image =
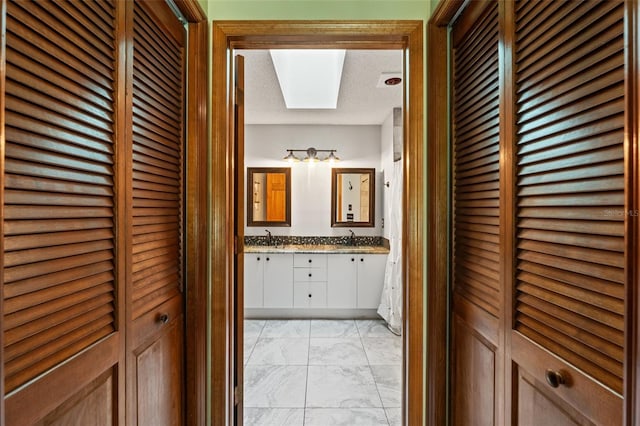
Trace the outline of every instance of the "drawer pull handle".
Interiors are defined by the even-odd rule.
[[[308,297],[311,298],[312,296],[312,294],[309,294]]]
[[[550,370],[552,369],[547,369],[545,373],[545,377],[548,384],[553,388],[557,388],[561,385],[565,384],[566,380],[562,373],[558,371]]]
[[[260,261],[261,258],[259,257],[257,257],[257,261]]]
[[[312,263],[312,259],[310,259],[309,258],[308,263]]]
[[[271,259],[268,257],[267,256],[266,261],[269,261]]]
[[[364,258],[361,258],[360,261],[363,262],[364,260]]]
[[[307,275],[310,277],[312,277],[312,274],[310,273]]]
[[[351,261],[353,262],[356,260],[353,258],[351,258]]]
[[[165,324],[169,322],[169,315],[165,313],[166,314],[160,314],[158,317],[158,322],[162,324]]]

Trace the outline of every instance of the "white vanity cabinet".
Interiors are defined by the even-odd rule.
[[[379,305],[383,286],[387,254],[383,253],[352,253],[328,252],[324,253],[284,252],[275,253],[266,251],[244,253],[244,291],[245,315],[255,318],[286,317],[329,317],[341,318],[356,315],[372,316]]]
[[[245,308],[291,308],[293,304],[293,254],[285,253],[244,253],[244,296]]]
[[[352,309],[356,307],[357,301],[357,266],[356,261],[359,255],[355,254],[329,254],[328,259],[327,301],[327,308],[343,308]]]
[[[245,308],[261,308],[263,304],[264,284],[263,286],[264,274],[264,262],[265,254],[261,253],[248,253],[244,255],[244,304]]]
[[[383,286],[387,255],[383,254],[330,254],[329,258],[327,290],[327,308],[368,309],[377,309],[379,305]]]
[[[327,254],[316,254],[296,253],[294,256],[294,266],[293,270],[294,280],[294,293],[293,308],[327,308]]]
[[[357,257],[357,309],[377,309],[380,303],[384,280],[387,255],[373,254],[359,254]]]

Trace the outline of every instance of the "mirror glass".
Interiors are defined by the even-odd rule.
[[[332,227],[374,227],[375,188],[375,168],[333,168],[332,175],[331,217]]]
[[[291,179],[290,168],[247,168],[247,226],[291,226]]]

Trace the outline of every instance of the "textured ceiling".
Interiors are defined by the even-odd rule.
[[[338,101],[338,108],[334,110],[287,110],[268,50],[242,50],[237,52],[245,57],[245,124],[338,124],[361,125],[381,124],[390,113],[392,108],[402,106],[402,85],[380,88],[376,87],[382,72],[402,72],[402,50],[350,50],[346,53]]]

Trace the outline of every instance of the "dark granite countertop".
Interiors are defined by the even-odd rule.
[[[337,253],[380,254],[389,254],[389,249],[380,245],[361,245],[327,244],[288,244],[284,245],[244,245],[244,253]]]

